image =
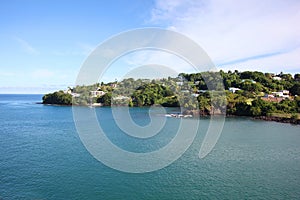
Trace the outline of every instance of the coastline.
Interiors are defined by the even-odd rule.
[[[300,125],[300,119],[288,118],[279,117],[271,116],[260,116],[256,117],[252,117],[252,118],[260,120],[269,121],[273,121],[283,123],[288,123],[296,125]]]
[[[226,117],[246,117],[258,120],[271,121],[282,123],[289,123],[295,125],[300,125],[300,119],[289,118],[270,116],[249,116],[231,115],[226,115]],[[208,114],[202,113],[196,110],[187,110],[180,114],[184,118],[188,118],[193,117],[191,118],[204,117],[208,117],[212,115]],[[36,102],[36,104],[40,104],[48,106],[68,106],[66,107],[75,106],[89,107],[91,106],[85,105],[71,105],[53,104],[45,104],[41,102]],[[112,107],[110,106],[104,106],[100,105],[96,104],[98,105],[92,105],[92,107]],[[224,114],[219,113],[215,113],[214,116],[219,116]],[[168,113],[168,115],[172,115],[172,113]],[[179,118],[181,117],[177,117],[175,118]],[[189,117],[184,117],[187,116]]]

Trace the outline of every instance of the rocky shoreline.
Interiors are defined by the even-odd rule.
[[[300,125],[300,119],[290,118],[279,117],[271,116],[256,116],[258,117],[244,116],[246,117],[250,117],[254,119],[262,120],[267,121],[273,121],[283,123],[288,123],[298,125]],[[197,111],[199,110],[187,110],[182,113],[185,115],[190,115],[194,117],[207,117],[211,115],[209,113],[201,112]],[[216,112],[215,111],[213,115],[221,115],[223,114],[219,111]],[[231,115],[226,115],[226,117],[241,117],[243,116]]]
[[[273,121],[283,123],[288,123],[298,125],[300,125],[300,119],[288,118],[277,117],[271,116],[257,116],[259,117],[254,117],[254,119],[256,119],[268,121]]]

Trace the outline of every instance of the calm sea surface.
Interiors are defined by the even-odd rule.
[[[0,199],[45,199],[49,200],[70,199],[126,199],[130,200],[135,199],[275,199],[300,199],[300,126],[271,122],[253,120],[248,118],[227,118],[221,137],[212,152],[205,159],[199,159],[198,154],[209,120],[201,119],[199,131],[194,142],[182,157],[169,166],[159,171],[141,174],[132,174],[120,172],[107,167],[92,157],[85,148],[80,140],[75,128],[71,107],[61,106],[47,106],[34,103],[41,101],[42,95],[0,95]],[[96,112],[101,125],[113,143],[127,150],[138,152],[152,151],[167,144],[173,136],[173,132],[177,129],[177,119],[169,118],[165,128],[165,134],[160,134],[148,140],[135,140],[128,137],[119,130],[113,119],[110,108],[96,108]],[[144,125],[150,122],[147,112],[147,108],[132,108],[131,114],[138,124]]]

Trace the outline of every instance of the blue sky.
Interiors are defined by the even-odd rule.
[[[270,1],[266,0],[262,1],[254,0],[233,1],[229,0],[224,1],[212,0],[203,1],[173,0],[168,1],[158,0],[116,0],[87,1],[47,0],[43,1],[35,0],[2,0],[0,4],[0,93],[43,93],[65,88],[74,83],[81,65],[92,50],[102,42],[111,36],[130,29],[148,27],[160,27],[177,31],[188,36],[197,42],[208,54],[219,68],[226,70],[230,69],[270,71],[277,73],[281,71],[292,73],[300,73],[300,30],[299,26],[300,16],[300,2],[296,0],[279,1],[275,0]],[[122,76],[130,67],[118,70],[119,66],[115,66],[115,70],[105,76],[104,81],[113,80]],[[149,61],[153,56],[139,54],[123,60],[138,59],[140,63]],[[189,72],[189,70],[181,66],[177,70]]]

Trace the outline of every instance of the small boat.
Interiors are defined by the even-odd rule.
[[[191,115],[177,114],[165,114],[165,117],[182,118],[190,118],[194,116]]]

